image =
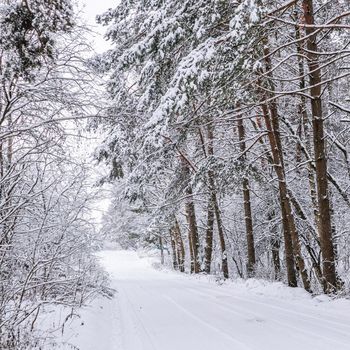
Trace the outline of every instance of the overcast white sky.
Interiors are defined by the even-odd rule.
[[[95,20],[96,15],[101,14],[110,8],[115,8],[118,4],[120,0],[78,0],[78,9],[83,12],[79,14],[82,18],[83,22],[91,26],[96,34],[92,36],[88,39],[93,43],[94,50],[98,53],[101,53],[110,48],[109,43],[103,39],[103,35],[106,29],[106,28],[97,24]],[[105,186],[99,189],[100,198],[97,197],[91,212],[91,216],[90,220],[97,224],[100,224],[103,213],[106,211],[110,203],[109,194],[108,192],[109,188]],[[77,152],[78,156],[89,157],[93,152],[96,146],[100,143],[99,134],[95,135],[87,135],[87,139],[77,145]],[[94,167],[95,172],[91,181],[93,183],[103,176],[107,170],[101,165]]]
[[[80,3],[83,10],[83,17],[88,24],[94,26],[94,30],[99,33],[93,38],[95,50],[99,53],[104,51],[109,48],[109,44],[103,39],[103,35],[105,28],[96,24],[95,19],[96,15],[104,13],[107,9],[116,7],[120,0],[79,0],[79,4]]]

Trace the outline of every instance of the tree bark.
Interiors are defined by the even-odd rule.
[[[309,126],[309,119],[306,106],[306,98],[304,95],[300,95],[300,100],[298,108],[299,120],[300,126],[299,135],[300,141],[304,138],[307,150],[311,155],[311,140]],[[310,161],[307,165],[308,178],[309,182],[310,196],[312,201],[314,214],[314,219],[316,227],[318,227],[319,217],[316,188],[315,181],[315,172]],[[305,72],[303,59],[303,55],[302,43],[299,41],[301,37],[300,28],[297,24],[295,28],[295,36],[297,41],[298,65],[299,74],[300,78],[299,83],[299,87],[302,91],[306,86],[305,79]],[[301,158],[303,153],[301,141],[296,144]]]
[[[286,181],[283,151],[280,134],[279,123],[279,119],[276,102],[277,101],[273,100],[269,104],[263,103],[262,105],[264,117],[269,137],[274,165],[275,171],[279,181],[279,185],[282,215],[282,219],[284,223],[284,227],[285,237],[290,236],[292,243],[292,253],[294,253],[296,264],[301,276],[305,290],[311,291],[310,283],[304,260],[302,255],[301,246],[293,215],[291,203],[288,193],[288,189]],[[264,49],[265,62],[269,86],[271,91],[270,95],[272,96],[275,88],[272,78],[272,67],[267,37],[266,39]],[[291,280],[292,284],[296,283],[296,276],[292,276],[291,266],[290,265]],[[291,260],[291,257],[287,258]]]
[[[172,227],[169,231],[170,235],[170,239],[172,250],[172,251],[173,268],[178,271],[179,267],[179,263],[178,265],[179,260],[178,253],[176,247],[175,229],[173,228]]]
[[[319,233],[322,256],[323,275],[326,282],[325,292],[328,293],[335,291],[337,287],[337,278],[336,274],[334,248],[332,238],[332,229],[330,208],[327,175],[327,161],[325,151],[325,141],[323,116],[321,94],[321,71],[319,66],[317,53],[318,51],[317,39],[315,29],[311,27],[306,27],[305,31],[308,36],[306,43],[309,71],[310,95],[312,96],[311,103],[312,116],[313,138],[316,172],[317,193],[319,214]],[[302,0],[304,21],[308,25],[314,25],[313,0]]]
[[[217,198],[215,193],[214,207],[217,224],[218,232],[221,250],[222,258],[222,270],[224,278],[229,278],[229,274],[227,256],[226,246],[223,227],[220,210],[218,204]]]
[[[301,247],[296,229],[286,182],[283,158],[283,154],[281,148],[281,144],[277,121],[276,118],[278,118],[276,113],[275,106],[271,106],[271,118],[275,123],[274,128],[273,129],[269,114],[269,110],[266,104],[262,104],[263,113],[269,138],[275,171],[279,182],[279,188],[282,218],[284,236],[285,250],[287,270],[288,284],[293,287],[297,286],[294,255],[297,263],[297,266],[302,278],[304,287],[308,291],[310,291],[310,283],[307,274],[304,261],[301,254]]]
[[[185,250],[183,241],[179,224],[175,216],[174,237],[175,235],[176,248],[178,260],[178,265],[179,271],[184,272],[185,270]]]
[[[197,223],[196,219],[195,208],[193,200],[193,196],[192,187],[188,184],[186,191],[186,195],[187,195],[185,207],[186,215],[187,220],[189,229],[188,233],[189,241],[189,245],[191,260],[191,273],[200,273],[199,248],[199,243]],[[187,169],[188,173],[189,171],[188,167]]]
[[[208,182],[208,193],[207,216],[207,222],[205,240],[204,259],[204,269],[205,273],[210,274],[211,270],[212,257],[213,247],[213,241],[214,223],[215,217],[214,204],[213,191],[209,184],[209,179]],[[199,128],[199,137],[204,157],[208,159],[208,154],[210,151],[213,156],[213,146],[212,142],[208,139],[208,146],[209,150],[207,151],[203,134],[201,128]],[[209,168],[207,175],[207,179],[215,177],[213,171]]]
[[[160,248],[161,260],[161,264],[164,265],[164,253],[163,240],[161,236],[159,236],[159,244]]]
[[[253,229],[252,215],[251,206],[250,194],[249,181],[247,175],[244,175],[242,181],[242,187],[244,203],[245,224],[246,230],[247,252],[247,273],[248,277],[252,277],[254,274],[254,269],[256,261],[255,258],[255,249]],[[240,159],[244,167],[246,164],[246,155],[245,130],[242,118],[239,115],[237,120],[238,126],[238,132],[240,144],[240,148],[242,155]]]
[[[208,170],[208,179],[209,189],[211,196],[211,203],[212,203],[216,219],[219,239],[221,251],[222,269],[223,274],[224,278],[229,278],[228,262],[227,257],[226,244],[224,235],[224,231],[217,197],[217,193],[215,183],[215,175],[213,170]],[[214,139],[213,131],[213,127],[209,124],[207,128],[208,146],[208,156],[213,158],[214,154],[214,147],[213,143]]]
[[[212,257],[213,245],[213,240],[214,218],[214,206],[212,193],[209,193],[208,207],[207,212],[207,225],[206,229],[205,246],[205,264],[204,269],[207,274],[210,274],[211,268]]]
[[[275,280],[279,280],[280,279],[281,271],[280,256],[279,258],[280,242],[278,235],[277,237],[277,233],[276,224],[271,230],[271,237],[272,235],[270,242],[271,245],[272,259],[274,267],[274,276]],[[275,212],[276,211],[272,210],[268,212],[267,218],[269,222],[273,220],[275,216]]]
[[[274,268],[274,279],[276,280],[280,280],[281,271],[281,267],[279,255],[280,245],[280,241],[277,239],[272,239],[271,241],[271,245],[272,257]]]

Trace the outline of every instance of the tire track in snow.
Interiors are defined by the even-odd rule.
[[[208,297],[212,299],[214,304],[222,309],[235,314],[242,314],[242,312],[246,314],[248,313],[255,317],[264,319],[265,317],[252,312],[249,309],[235,305],[219,300],[215,296],[202,293],[190,287],[186,287],[193,293],[202,297],[206,299]],[[267,319],[271,322],[283,326],[284,329],[288,330],[288,328],[293,329],[304,334],[318,337],[336,344],[344,346],[344,350],[350,348],[350,345],[338,340],[333,339],[318,333],[313,332],[299,327],[294,326],[289,323],[282,322],[278,320],[274,319]],[[244,301],[263,305],[273,309],[278,308],[271,305],[243,298],[229,295],[229,298],[233,297],[237,300],[244,300]],[[348,336],[350,333],[344,333],[334,328],[326,327],[331,331],[339,333],[344,336]],[[312,324],[312,321],[303,320],[304,322],[308,322]],[[322,324],[318,323],[317,326],[323,326]],[[318,319],[318,321],[323,321],[323,319]],[[239,309],[240,312],[235,310]],[[337,350],[341,350],[338,347]]]
[[[264,328],[269,327],[272,332],[276,332],[276,327],[272,326],[271,323],[279,325],[281,330],[291,332],[290,336],[296,339],[301,339],[297,335],[289,330],[289,324],[285,324],[275,320],[267,318],[261,314],[255,313],[247,309],[242,308],[238,308],[239,312],[235,306],[234,306],[231,304],[226,303],[216,299],[215,297],[200,292],[189,287],[185,288],[192,293],[197,295],[205,299],[208,304],[208,298],[213,299],[212,301],[216,308],[220,309],[227,313],[230,313],[234,315],[239,316],[245,315],[252,318],[254,320],[259,320],[264,323]],[[249,319],[245,319],[245,321],[250,321]]]
[[[229,341],[229,347],[225,346],[228,344],[218,344],[212,346],[219,346],[219,349],[232,349],[232,342],[240,345],[240,348],[235,347],[234,350],[253,350],[252,348],[248,347],[245,343],[241,342],[228,333],[221,330],[221,329],[214,326],[209,323],[204,321],[198,317],[191,311],[178,303],[172,298],[158,291],[154,291],[154,286],[146,284],[137,286],[142,290],[142,294],[150,296],[147,299],[154,303],[154,308],[159,303],[160,297],[165,301],[165,305],[163,305],[163,312],[166,313],[167,317],[171,317],[174,312],[171,312],[171,307],[175,307],[175,309],[180,311],[180,315],[184,314],[195,320],[201,327],[193,327],[193,323],[191,322],[192,329],[197,332],[199,336],[203,331],[203,324],[210,329],[221,336],[217,338],[218,343],[223,338]],[[162,289],[165,285],[168,289],[169,286],[177,290],[177,288],[174,288],[173,281],[170,282],[170,285],[166,284],[169,283],[164,281],[160,285],[156,285]],[[131,294],[136,292],[136,286],[133,286]],[[183,323],[186,323],[186,318],[182,316]],[[159,344],[158,348],[164,350],[164,345],[163,347]],[[144,316],[148,317],[151,315],[146,312]],[[185,346],[188,339],[184,338]],[[152,331],[152,326],[150,326],[150,330]],[[192,292],[187,295],[191,296]],[[135,302],[137,298],[138,299],[136,294]],[[187,350],[186,346],[184,349]]]
[[[128,296],[128,294],[123,287],[119,286],[118,289],[119,294],[123,296],[123,298],[120,298],[120,305],[124,301],[125,303],[123,307],[120,307],[123,309],[124,315],[127,314],[126,318],[129,318],[128,323],[132,323],[135,332],[134,332],[137,337],[136,341],[138,341],[138,348],[134,348],[135,344],[132,345],[132,347],[127,347],[122,350],[142,350],[140,349],[149,350],[158,350],[154,343],[152,338],[145,326],[138,316],[133,304]],[[128,336],[128,342],[130,339],[130,333]],[[132,314],[128,313],[129,310]],[[135,342],[135,339],[132,340]]]
[[[325,319],[325,318],[333,315],[326,314],[325,317],[317,317],[303,312],[296,311],[286,308],[268,303],[239,296],[232,294],[228,294],[227,292],[223,292],[218,290],[212,291],[214,290],[203,285],[201,285],[201,288],[211,292],[211,295],[214,299],[220,299],[216,297],[219,293],[222,297],[241,299],[240,300],[265,306],[269,308],[275,309],[295,315],[304,317],[305,318],[309,318],[323,323],[327,323],[339,327],[339,326],[348,329],[343,332],[350,332],[350,324],[341,323],[333,320]],[[327,326],[330,329],[335,330],[338,329],[331,326]],[[314,308],[307,307],[309,310],[316,311]],[[292,307],[296,305],[291,303],[287,303]],[[187,287],[193,290],[196,288]],[[284,299],[282,303],[285,303]],[[216,294],[215,296],[212,292]]]
[[[209,323],[200,318],[187,308],[177,302],[171,297],[163,294],[162,297],[166,299],[172,303],[179,309],[187,315],[198,322],[199,323],[212,330],[216,332],[227,339],[228,339],[240,347],[239,349],[235,348],[233,349],[238,350],[255,350],[246,344],[240,341],[229,334],[223,331]]]
[[[332,309],[313,307],[311,299],[300,302],[289,302],[267,295],[261,296],[243,289],[225,288],[174,274],[166,274],[145,266],[135,254],[123,252],[110,252],[107,260],[108,266],[113,273],[113,278],[118,290],[123,290],[120,299],[123,315],[122,320],[126,347],[121,350],[163,350],[167,349],[240,350],[260,350],[265,347],[269,349],[294,349],[350,350],[350,326],[347,322],[350,318]]]

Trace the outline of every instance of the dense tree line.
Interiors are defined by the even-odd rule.
[[[76,309],[87,301],[93,295],[103,290],[104,276],[100,273],[92,256],[94,227],[89,218],[92,195],[88,185],[90,170],[76,151],[71,133],[78,128],[77,121],[92,111],[93,78],[84,66],[82,56],[88,48],[83,42],[84,32],[79,26],[70,0],[44,1],[40,0],[14,1],[0,1],[0,233],[0,349],[18,349],[52,348],[55,340],[50,337],[52,325],[48,325],[44,331],[37,324],[44,314],[54,307],[63,307],[59,310],[69,316],[63,322],[74,316]],[[56,323],[55,327],[64,326]]]
[[[285,1],[241,0],[236,2],[224,0],[174,1],[141,0],[133,1],[122,0],[117,7],[98,17],[99,22],[108,26],[106,36],[114,47],[94,61],[98,70],[108,76],[108,94],[111,100],[107,117],[102,124],[107,136],[97,153],[98,160],[110,163],[110,176],[103,180],[125,184],[125,191],[115,190],[115,203],[105,221],[108,228],[114,215],[118,218],[118,204],[124,196],[131,204],[130,211],[148,218],[142,235],[130,235],[130,241],[160,242],[172,252],[174,268],[195,273],[218,273],[224,276],[259,277],[286,281],[289,286],[302,286],[308,291],[332,293],[347,288],[349,265],[349,135],[349,46],[350,14],[348,1],[298,0]]]

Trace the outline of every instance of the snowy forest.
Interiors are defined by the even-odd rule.
[[[350,295],[350,0],[116,0],[114,7],[95,14],[96,24],[102,27],[109,48],[98,54],[89,38],[93,30],[86,24],[78,3],[70,0],[0,0],[0,349],[59,349],[57,332],[48,331],[50,322],[63,334],[65,325],[96,298],[117,299],[123,296],[99,262],[99,253],[111,245],[123,251],[147,251],[156,256],[158,269],[164,269],[178,278],[198,278],[197,284],[207,275],[224,289],[234,280],[284,285],[287,290],[305,290],[305,296],[343,300]],[[165,349],[128,342],[122,350]],[[266,349],[253,345],[242,347],[225,344],[217,349]],[[350,337],[333,346],[336,350],[350,349]],[[65,315],[58,322],[50,319],[59,312]],[[216,348],[188,346],[184,350]],[[96,350],[120,349],[100,345]],[[123,262],[132,270],[133,262],[127,259]],[[333,323],[345,328],[333,314]],[[219,312],[226,315],[222,304]],[[103,204],[107,196],[108,208]]]

